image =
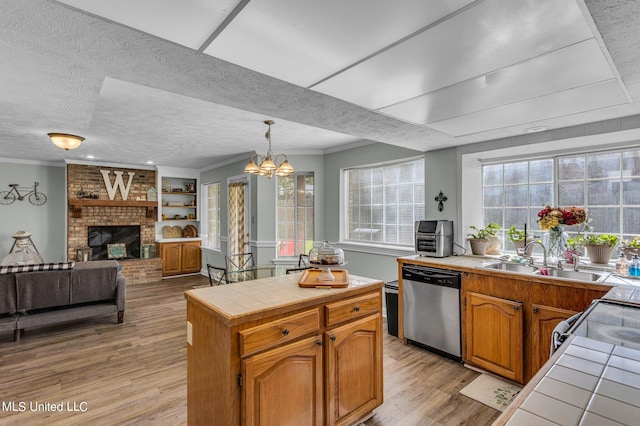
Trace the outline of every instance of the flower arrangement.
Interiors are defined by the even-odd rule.
[[[538,212],[538,219],[535,220],[539,223],[541,229],[548,230],[563,225],[569,226],[582,224],[588,222],[586,210],[584,208],[574,207],[570,207],[568,210],[561,207],[552,207],[548,203],[542,210]]]

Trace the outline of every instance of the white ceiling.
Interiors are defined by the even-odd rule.
[[[93,0],[0,0],[3,11],[0,21],[0,111],[4,119],[0,123],[0,157],[35,161],[80,160],[92,153],[98,161],[203,168],[250,153],[266,151],[264,118],[277,121],[271,133],[275,153],[323,152],[368,141],[378,141],[423,151],[522,134],[534,126],[554,129],[640,113],[635,101],[640,95],[638,32],[640,9],[636,2],[613,2],[605,0],[407,0],[395,3],[379,0],[181,0]],[[87,138],[80,148],[65,153],[46,140],[47,132],[71,132]]]

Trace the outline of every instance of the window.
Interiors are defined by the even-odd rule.
[[[302,254],[308,254],[313,246],[314,236],[314,173],[296,173],[295,175],[277,178],[277,238],[279,242],[278,257],[293,257]]]
[[[343,181],[347,206],[343,229],[343,241],[387,246],[414,247],[414,221],[424,219],[425,211],[425,183],[424,158],[419,158],[364,167],[343,170]]]
[[[598,152],[574,155],[566,155],[542,159],[486,165],[482,166],[483,186],[483,210],[485,223],[496,222],[504,228],[514,225],[521,230],[526,222],[532,231],[540,230],[536,222],[538,212],[546,202],[555,206],[568,207],[575,206],[587,208],[591,219],[590,225],[595,233],[608,233],[620,235],[625,240],[640,233],[640,149],[633,150]]]
[[[215,183],[205,184],[206,204],[205,228],[208,242],[206,243],[209,248],[220,249],[220,194],[221,184],[217,182]]]

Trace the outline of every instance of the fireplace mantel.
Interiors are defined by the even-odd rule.
[[[147,209],[146,218],[152,218],[156,217],[156,209],[158,205],[157,201],[147,201],[125,200],[92,199],[69,199],[68,203],[72,210],[73,216],[75,218],[82,218],[82,207],[138,207]]]

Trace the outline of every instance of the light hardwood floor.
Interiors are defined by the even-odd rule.
[[[205,277],[196,275],[131,286],[127,288],[127,304],[124,324],[116,324],[115,314],[53,326],[27,330],[19,343],[13,342],[11,333],[0,333],[0,425],[186,425],[186,304],[182,292],[195,286],[209,283]],[[385,402],[367,422],[366,426],[459,425],[489,425],[500,413],[459,394],[459,390],[475,378],[478,373],[452,361],[403,343],[385,333],[384,388]],[[48,410],[31,411],[48,403]],[[63,412],[50,411],[62,404]],[[12,402],[16,411],[10,411]]]

